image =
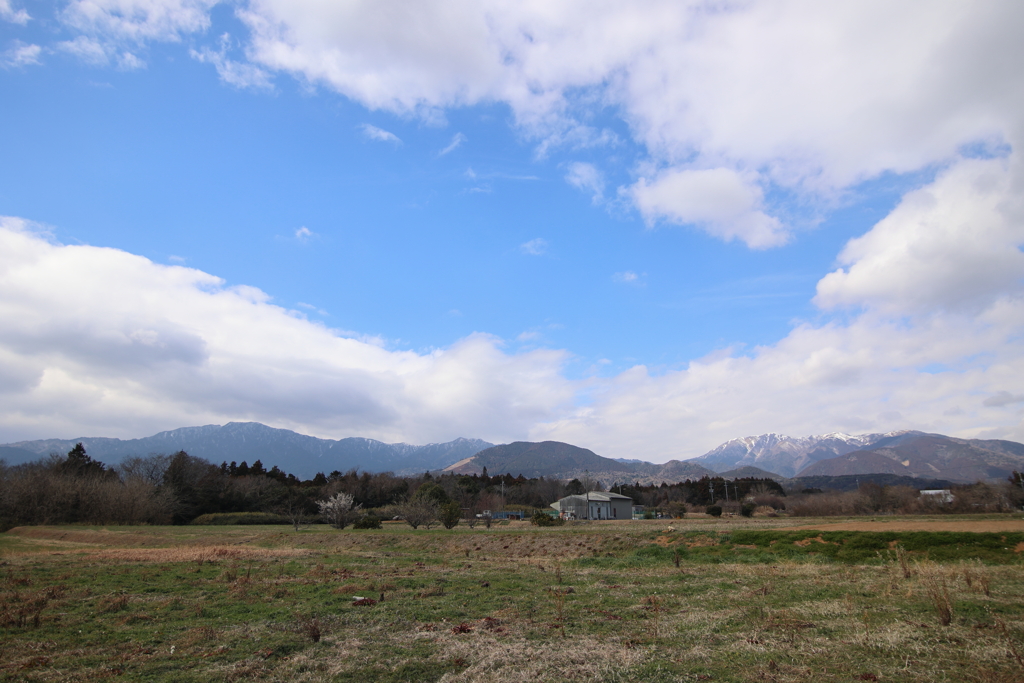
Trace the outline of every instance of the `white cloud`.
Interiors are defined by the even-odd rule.
[[[1024,353],[1020,332],[1024,323],[1024,305],[1018,302],[989,311],[982,320],[955,314],[940,314],[913,326],[863,315],[847,325],[799,326],[776,344],[755,349],[749,356],[731,352],[691,362],[684,369],[658,373],[641,365],[594,384],[592,403],[531,431],[531,440],[554,439],[585,445],[604,456],[641,458],[656,461],[697,456],[729,439],[773,431],[797,436],[835,431],[860,433],[912,428],[967,437],[1024,439],[1024,424],[1019,413],[984,407],[973,396],[991,395],[998,386],[1024,386]],[[948,364],[954,369],[936,373],[919,370],[932,363]]]
[[[521,130],[536,138],[541,155],[552,145],[583,146],[615,143],[616,135],[589,122],[597,105],[618,112],[649,157],[637,167],[647,179],[627,193],[648,220],[694,223],[718,239],[740,239],[756,249],[783,243],[790,231],[779,222],[780,211],[761,190],[780,187],[797,201],[829,204],[855,184],[886,172],[905,173],[949,162],[967,144],[1020,146],[1024,105],[1024,47],[1017,30],[1024,22],[1024,4],[1011,2],[969,5],[951,0],[888,3],[881,0],[842,4],[781,0],[743,3],[661,0],[637,4],[583,2],[533,3],[424,1],[399,8],[365,0],[329,4],[318,0],[242,0],[235,11],[250,30],[244,48],[248,63],[223,61],[218,70],[227,82],[264,88],[271,71],[290,73],[307,83],[324,85],[371,108],[438,119],[446,108],[489,102],[508,103]],[[172,41],[207,30],[214,0],[73,0],[61,14],[66,24],[111,52],[129,42]],[[724,205],[694,206],[693,187],[713,180],[720,196],[732,194],[744,210],[729,211]],[[196,52],[213,61],[206,47]],[[586,176],[569,175],[585,185]]]
[[[326,316],[330,314],[323,309],[308,303],[302,302],[297,302],[297,306],[305,310],[312,311],[322,316]]]
[[[649,224],[661,219],[681,224],[695,224],[713,236],[727,241],[738,238],[752,248],[768,248],[787,242],[788,234],[779,221],[761,211],[762,194],[760,189],[730,169],[718,168],[702,170],[674,170],[666,172],[650,182],[642,177],[628,192]]]
[[[850,241],[839,257],[845,267],[821,278],[815,302],[823,308],[854,308],[851,318],[817,324],[799,323],[781,341],[745,352],[729,348],[688,364],[686,368],[656,372],[639,365],[609,380],[595,383],[591,403],[558,420],[535,428],[530,437],[583,443],[603,454],[659,460],[698,455],[731,438],[772,431],[798,435],[843,431],[852,433],[912,428],[967,437],[1024,439],[1020,395],[1006,389],[1024,384],[1024,212],[1018,189],[1023,179],[1015,159],[959,160],[922,188],[907,195],[901,204],[863,236]]]
[[[506,355],[498,339],[477,333],[430,354],[396,351],[346,336],[271,303],[267,295],[253,287],[227,286],[221,279],[191,268],[163,265],[114,249],[56,244],[32,232],[23,221],[5,218],[0,226],[0,374],[0,429],[11,438],[99,433],[134,437],[175,426],[249,419],[326,436],[361,435],[395,441],[431,442],[469,434],[502,441],[523,438],[530,426],[572,400],[572,384],[559,374],[567,354],[545,350]]]
[[[761,198],[760,187],[778,185],[810,198],[829,198],[855,183],[887,171],[908,172],[951,158],[961,146],[981,140],[1011,141],[1023,107],[1024,74],[1012,66],[1024,60],[1024,46],[1016,31],[1024,19],[1024,6],[1014,2],[973,7],[954,2],[821,4],[795,0],[743,3],[680,3],[669,0],[633,5],[566,2],[555,4],[422,2],[402,12],[382,11],[376,2],[326,4],[309,0],[260,0],[241,14],[252,29],[251,55],[257,62],[330,87],[372,108],[412,113],[493,100],[509,103],[522,127],[541,138],[568,140],[589,128],[571,113],[600,102],[617,106],[655,165],[669,169],[632,192],[647,218],[699,223],[712,235],[761,247],[783,243],[787,233]],[[740,203],[750,210],[722,217],[723,207],[700,212],[657,192],[659,182],[684,181],[683,173],[731,172],[743,180]]]
[[[628,284],[639,284],[641,276],[632,271],[625,271],[614,273],[612,277],[613,281]]]
[[[1024,385],[1024,300],[1021,286],[970,311],[939,306],[908,318],[869,310],[844,323],[798,324],[784,339],[744,354],[728,348],[680,368],[656,372],[639,365],[612,377],[569,381],[562,371],[569,354],[545,349],[510,355],[494,337],[475,334],[431,354],[388,350],[381,342],[330,329],[272,303],[268,295],[252,287],[228,286],[219,278],[188,267],[159,265],[116,249],[58,245],[17,219],[5,219],[0,228],[0,398],[0,429],[12,439],[101,433],[117,436],[138,436],[177,426],[251,419],[324,436],[362,435],[393,441],[427,442],[468,435],[499,441],[551,438],[584,445],[604,455],[658,460],[695,456],[735,436],[775,431],[799,435],[835,431],[859,432],[909,428],[973,437],[1024,439],[1018,393],[1007,389]]]
[[[206,48],[200,50],[190,49],[190,55],[199,62],[213,64],[221,80],[235,87],[243,89],[250,88],[256,90],[272,90],[273,86],[270,74],[265,70],[253,64],[232,60],[227,57],[227,35],[222,37],[221,49],[217,51]]]
[[[453,151],[467,141],[467,137],[463,133],[459,132],[454,135],[451,142],[443,149],[439,151],[438,156],[444,156]]]
[[[1000,297],[1018,293],[1024,276],[1024,212],[1018,189],[1024,179],[1003,159],[961,161],[939,175],[934,182],[905,196],[898,207],[866,234],[850,241],[838,257],[842,267],[819,281],[815,302],[823,308],[864,307],[902,316],[939,309],[973,311],[984,310]]]
[[[0,58],[0,64],[10,67],[21,67],[40,64],[39,58],[41,54],[42,50],[41,46],[33,44],[22,44],[16,41],[15,46],[4,52]]]
[[[106,65],[110,60],[107,46],[96,40],[82,36],[78,36],[73,40],[61,42],[57,44],[57,48],[73,55],[87,63],[96,66]]]
[[[359,127],[367,138],[375,141],[388,142],[396,144],[401,144],[401,140],[393,133],[369,124],[363,124]]]
[[[520,245],[520,249],[524,254],[538,256],[547,253],[548,244],[547,240],[540,238],[536,238]]]
[[[9,22],[22,25],[27,24],[31,17],[24,9],[15,10],[10,1],[11,0],[0,0],[0,19]]]
[[[313,237],[317,235],[306,227],[302,226],[296,230],[294,234],[296,239],[300,242],[305,243],[309,241]]]
[[[591,194],[593,203],[599,203],[603,197],[605,183],[602,173],[592,164],[581,162],[574,162],[569,164],[565,179],[572,186],[584,192]]]
[[[210,26],[209,10],[216,4],[218,0],[72,0],[61,13],[65,24],[84,33],[106,41],[118,42],[123,41],[140,42],[149,40],[166,41],[179,41],[182,34],[196,33],[204,30]]]
[[[129,71],[142,69],[146,67],[146,62],[136,55],[128,51],[124,51],[118,55],[117,61],[119,69]]]

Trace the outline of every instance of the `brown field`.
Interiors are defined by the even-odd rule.
[[[803,524],[785,527],[790,530],[857,531],[871,531],[875,532],[894,531],[904,532],[911,531],[946,532],[989,532],[993,533],[1024,532],[1024,519],[937,520],[933,519],[919,521],[905,518],[891,520],[851,521],[834,523],[822,520],[812,524]]]
[[[600,522],[541,529],[523,522],[484,528],[413,530],[401,523],[388,523],[379,531],[336,530],[320,525],[295,532],[289,527],[19,527],[0,535],[0,681],[55,683],[102,680],[144,680],[159,683],[256,681],[298,683],[493,683],[543,682],[672,683],[687,681],[803,683],[869,681],[920,683],[1024,683],[1024,552],[1024,518],[1008,515],[907,518],[709,518]],[[871,532],[907,533],[906,548],[896,539]],[[956,540],[919,533],[961,531]]]

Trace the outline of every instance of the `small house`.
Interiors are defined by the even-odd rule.
[[[559,500],[551,505],[563,519],[590,520],[628,520],[632,519],[633,500],[626,496],[607,492],[593,491],[583,494],[568,496]]]

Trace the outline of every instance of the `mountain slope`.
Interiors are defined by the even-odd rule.
[[[734,439],[723,444],[703,455],[687,461],[700,464],[719,472],[750,466],[777,473],[785,477],[791,477],[815,462],[836,457],[883,442],[896,444],[909,435],[918,435],[922,433],[905,431],[882,434],[850,435],[839,433],[797,438],[771,433]]]
[[[216,425],[183,428],[164,432],[149,437],[128,440],[88,437],[66,440],[45,440],[14,443],[5,445],[15,457],[7,458],[8,464],[17,464],[55,452],[64,454],[80,441],[92,457],[108,464],[115,464],[131,456],[143,456],[155,453],[169,454],[182,450],[215,463],[246,460],[249,464],[259,459],[268,469],[275,465],[302,478],[310,478],[318,472],[345,471],[354,468],[364,471],[391,471],[408,474],[440,469],[493,445],[482,440],[461,438],[447,443],[418,446],[401,443],[389,444],[366,438],[352,437],[339,440],[322,439],[251,422],[241,423],[233,422],[222,426]],[[27,459],[23,453],[29,453],[33,456]]]
[[[800,472],[799,476],[829,476],[885,473],[924,478],[944,479],[961,483],[1004,479],[1014,470],[1024,470],[1024,444],[999,440],[967,440],[935,434],[907,433],[896,439],[884,439],[867,448],[813,463]]]
[[[528,478],[539,477],[566,479],[581,479],[586,476],[601,481],[605,484],[628,481],[644,484],[679,481],[714,475],[712,471],[690,462],[672,461],[662,464],[655,464],[642,461],[604,458],[589,450],[561,442],[547,441],[543,442],[519,442],[491,447],[448,468],[447,471],[463,474],[480,473],[485,467],[490,475],[509,473],[515,476],[522,475]]]

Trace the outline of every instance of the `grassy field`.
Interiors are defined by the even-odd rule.
[[[518,523],[490,528],[416,530],[394,523],[379,531],[336,530],[316,525],[298,532],[284,527],[20,527],[0,536],[0,676],[3,680],[68,681],[120,678],[135,681],[697,681],[1024,681],[1024,524],[1018,516],[958,518],[989,523],[994,532],[900,530],[899,518],[880,518],[878,531],[850,531],[838,520],[722,519],[594,523],[541,529]]]

